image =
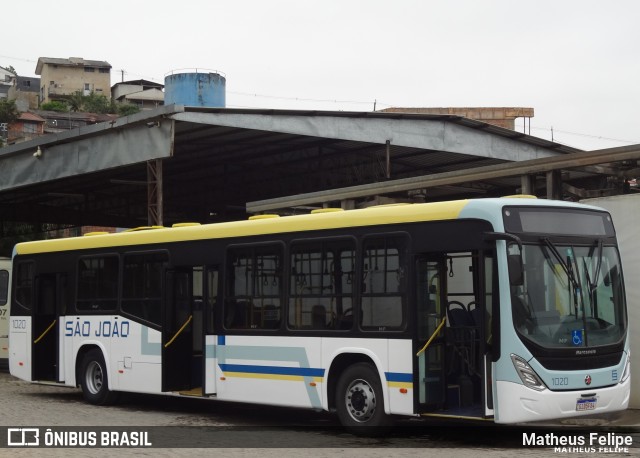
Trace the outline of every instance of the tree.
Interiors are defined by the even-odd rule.
[[[75,112],[83,110],[84,101],[84,97],[81,91],[76,91],[66,100],[70,110]]]
[[[10,100],[0,99],[0,124],[4,123],[9,124],[15,122],[19,118],[20,114],[15,103],[15,100]]]
[[[17,73],[13,66],[4,67],[0,66],[0,68],[5,69],[7,71],[12,73],[17,76]]]
[[[119,116],[126,116],[134,114],[139,112],[140,108],[136,105],[135,104],[125,103],[126,104],[122,104],[116,105],[117,109],[117,112]]]
[[[0,99],[0,147],[3,147],[6,139],[6,135],[8,130],[8,125],[14,122],[19,118],[20,114],[17,108],[14,100],[10,100]]]
[[[93,113],[104,114],[111,112],[111,105],[110,101],[106,96],[92,92],[88,96],[84,96],[83,107],[85,111]]]
[[[116,111],[111,102],[106,96],[92,92],[88,95],[83,95],[82,91],[75,91],[67,100],[67,102],[70,110],[75,112],[80,111],[102,114],[113,113]]]
[[[54,101],[43,103],[40,107],[40,109],[44,110],[60,112],[66,112],[70,111],[69,105],[66,103],[67,102],[54,100]]]
[[[44,110],[49,110],[63,112],[71,111],[76,112],[85,112],[101,114],[116,114],[123,116],[134,114],[140,111],[139,106],[132,104],[118,104],[103,95],[92,92],[88,95],[84,95],[81,91],[76,91],[63,101],[54,101],[42,104],[40,108]]]

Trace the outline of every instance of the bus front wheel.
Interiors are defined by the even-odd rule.
[[[381,429],[385,429],[391,425],[390,417],[385,414],[384,403],[381,384],[378,374],[373,366],[367,363],[357,363],[347,368],[339,378],[336,393],[336,406],[339,419],[342,425],[350,432],[361,435],[367,435],[379,433]]]
[[[80,372],[80,383],[84,398],[88,403],[98,405],[106,405],[113,404],[117,398],[117,394],[108,389],[108,376],[105,362],[101,351],[97,349],[92,349],[83,356]]]

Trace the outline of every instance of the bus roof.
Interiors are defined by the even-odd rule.
[[[552,205],[550,200],[499,198],[497,199],[477,199],[415,204],[396,204],[375,206],[359,210],[323,209],[308,214],[280,217],[276,215],[258,215],[247,220],[199,225],[200,224],[182,224],[169,228],[139,228],[117,233],[98,233],[86,236],[18,243],[14,250],[14,255],[18,255],[125,246],[142,245],[211,239],[261,235],[389,224],[457,219],[464,208],[469,205],[488,205],[495,208],[507,205]],[[568,203],[554,201],[555,205],[573,205]]]

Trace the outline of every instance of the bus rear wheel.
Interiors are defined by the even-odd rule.
[[[350,432],[360,435],[372,435],[387,429],[391,424],[391,419],[385,412],[381,382],[375,368],[369,363],[357,363],[345,370],[338,381],[336,393],[336,408],[340,422]]]
[[[84,398],[88,403],[96,405],[109,405],[114,403],[117,399],[117,393],[113,392],[108,389],[108,376],[105,362],[101,351],[97,349],[92,349],[85,354],[82,360],[80,372],[80,383]]]

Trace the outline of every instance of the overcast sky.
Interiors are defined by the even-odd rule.
[[[77,0],[3,2],[0,11],[0,67],[13,66],[22,76],[34,76],[38,57],[79,58],[108,61],[112,66],[111,82],[143,78],[163,83],[165,74],[180,68],[219,70],[227,77],[227,107],[372,111],[393,106],[414,107],[532,107],[531,135],[551,139],[568,145],[589,150],[640,143],[640,1],[634,0],[438,0],[195,0],[169,1],[111,0],[104,2]]]

